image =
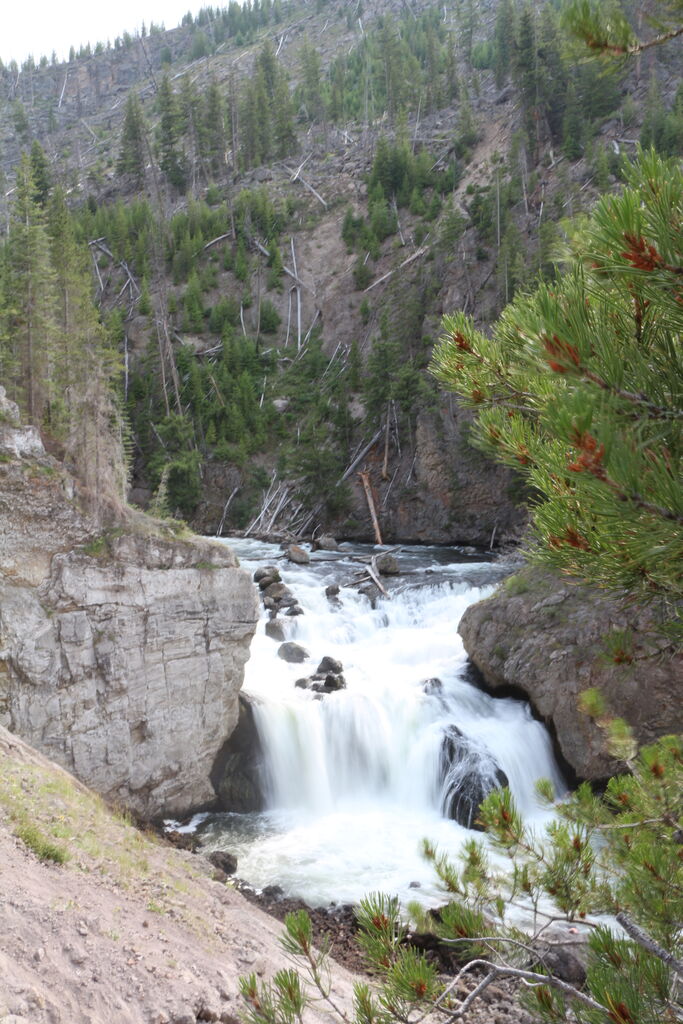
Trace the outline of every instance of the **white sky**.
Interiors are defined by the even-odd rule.
[[[5,64],[14,59],[20,64],[31,53],[37,63],[44,54],[49,60],[54,49],[59,59],[66,59],[71,45],[77,50],[82,44],[112,41],[126,30],[132,35],[144,22],[148,28],[151,22],[169,29],[177,26],[188,9],[195,15],[202,6],[224,6],[227,0],[125,0],[18,0],[7,0],[0,29],[0,56]]]

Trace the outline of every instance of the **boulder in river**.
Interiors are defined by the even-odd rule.
[[[314,540],[314,545],[319,549],[325,551],[335,551],[339,550],[339,545],[335,538],[330,535],[324,534]]]
[[[286,558],[295,564],[304,565],[308,565],[310,562],[310,555],[305,549],[300,546],[295,544],[290,544],[286,550]]]
[[[276,566],[270,565],[260,567],[254,572],[253,579],[255,583],[259,584],[260,589],[264,589],[272,583],[279,582],[281,578],[279,570]]]
[[[324,656],[321,660],[316,670],[316,673],[324,674],[328,673],[339,674],[343,671],[343,664],[338,660],[329,656]]]
[[[290,603],[295,603],[296,599],[294,598],[292,593],[284,583],[280,582],[272,582],[261,592],[264,599],[269,598],[275,603],[279,605]]]
[[[285,641],[286,634],[283,623],[278,618],[274,618],[267,621],[265,625],[265,635],[281,643]]]
[[[379,573],[386,576],[393,575],[399,575],[401,571],[400,565],[398,560],[394,555],[389,552],[383,552],[373,559]]]
[[[208,854],[208,859],[211,864],[226,875],[231,875],[236,872],[238,864],[237,858],[232,854],[223,850],[215,850]]]
[[[292,641],[289,641],[282,644],[278,649],[278,657],[287,662],[292,663],[300,663],[304,661],[310,656],[308,651],[300,645]]]
[[[322,680],[311,683],[311,689],[319,693],[328,693],[346,689],[346,682],[343,674],[331,673],[327,673]]]
[[[451,725],[444,734],[440,757],[440,774],[443,795],[442,808],[444,814],[465,827],[482,831],[476,820],[480,805],[493,789],[509,785],[507,777],[488,752],[478,747],[455,726]]]
[[[294,603],[294,604],[287,608],[284,614],[289,617],[293,617],[298,616],[304,614],[304,611],[298,603]]]

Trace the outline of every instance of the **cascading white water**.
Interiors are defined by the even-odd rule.
[[[243,689],[258,698],[253,714],[267,757],[268,812],[259,816],[217,815],[202,834],[205,846],[227,848],[238,854],[240,876],[258,887],[277,883],[289,894],[314,903],[356,900],[372,888],[430,901],[435,895],[431,870],[419,857],[420,839],[426,836],[453,852],[473,833],[442,815],[446,787],[469,770],[493,779],[497,766],[504,772],[523,815],[539,814],[534,797],[535,780],[546,776],[562,789],[548,734],[523,702],[491,698],[464,679],[466,659],[456,626],[467,605],[487,595],[487,583],[499,570],[485,563],[451,562],[435,566],[437,548],[402,550],[401,565],[413,568],[389,600],[381,600],[374,611],[365,595],[343,588],[337,601],[325,597],[326,584],[352,578],[354,564],[345,560],[319,561],[305,568],[278,561],[282,577],[306,613],[286,620],[289,637],[311,652],[305,664],[289,664],[277,657],[278,643],[265,635],[265,614],[253,643]],[[325,654],[341,661],[348,688],[322,696],[294,686],[297,679],[311,675]],[[246,569],[272,562],[282,554],[275,546],[243,540],[234,544]],[[444,736],[454,729],[464,737],[464,754],[444,782],[441,762]]]

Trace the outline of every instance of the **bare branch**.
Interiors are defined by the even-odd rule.
[[[616,916],[616,920],[631,938],[644,949],[660,959],[678,975],[683,978],[683,963],[662,947],[647,933],[638,925],[630,919],[625,912],[619,912]]]

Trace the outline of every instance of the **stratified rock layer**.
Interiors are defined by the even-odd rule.
[[[163,812],[180,813],[213,800],[209,774],[217,752],[237,722],[239,689],[257,616],[256,590],[230,550],[213,542],[159,537],[149,525],[114,529],[99,535],[68,499],[68,477],[52,459],[0,463],[0,722],[68,769],[101,794],[149,817]]]
[[[600,780],[615,772],[619,766],[608,754],[606,732],[580,709],[580,693],[595,687],[603,694],[609,713],[627,720],[639,744],[649,743],[662,735],[683,732],[683,658],[657,626],[651,611],[600,591],[573,584],[551,574],[527,569],[507,581],[493,596],[467,609],[458,628],[468,654],[483,675],[487,686],[494,691],[511,687],[525,694],[539,715],[552,727],[562,754],[579,778]]]

